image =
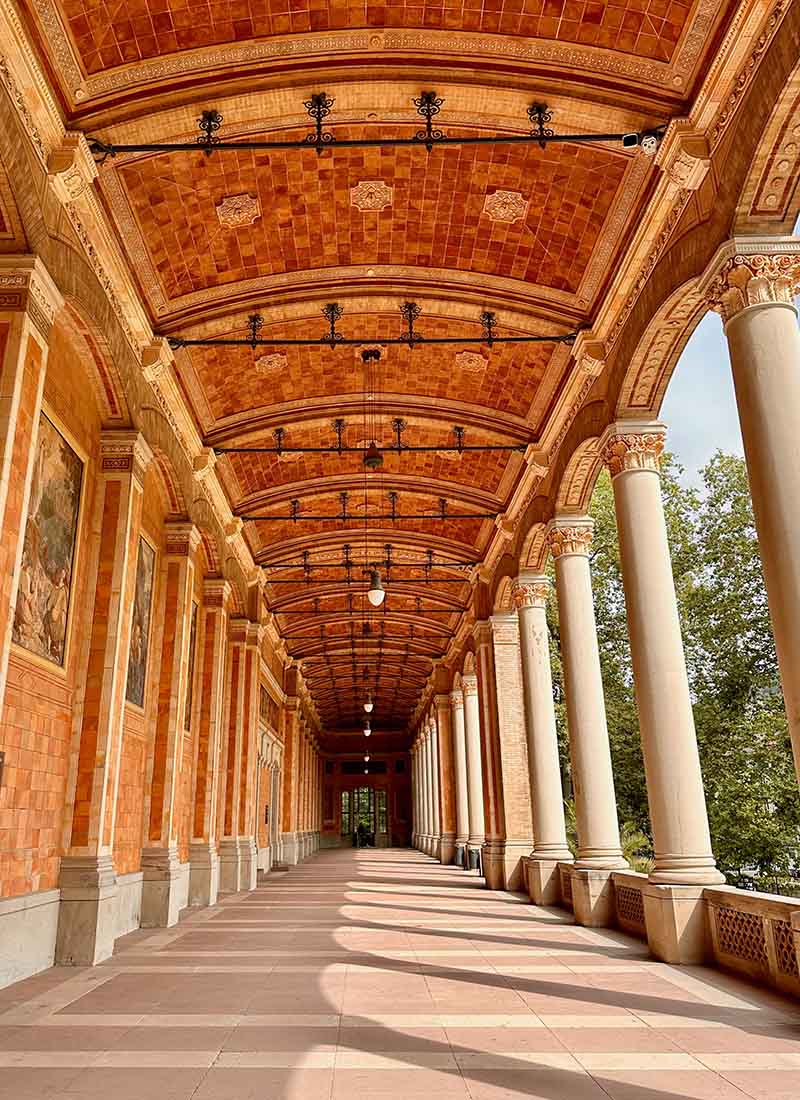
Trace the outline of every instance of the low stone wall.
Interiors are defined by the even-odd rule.
[[[696,914],[702,925],[700,952],[704,961],[746,976],[762,984],[768,984],[786,993],[800,996],[800,899],[765,894],[724,887],[687,889],[702,907]],[[611,897],[608,923],[648,943],[654,957],[664,958],[664,896],[661,909],[653,904],[660,888],[651,884],[647,875],[628,871],[608,871],[608,885]],[[562,907],[573,911],[572,880],[574,869],[571,864],[561,863],[559,869],[559,901]],[[681,924],[680,897],[674,912],[674,927],[670,930],[678,940],[689,924]],[[661,928],[648,927],[648,909],[651,917],[662,920]],[[674,894],[681,888],[671,888]]]
[[[55,952],[61,891],[55,889],[0,900],[0,989],[31,976],[53,965]]]

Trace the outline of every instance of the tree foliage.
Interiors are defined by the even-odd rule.
[[[732,884],[774,892],[800,893],[800,800],[780,688],[780,684],[744,460],[718,451],[702,471],[699,491],[680,484],[680,468],[668,456],[663,464],[662,489],[714,850],[721,869]],[[592,573],[597,629],[618,808],[628,856],[636,869],[647,869],[652,837],[638,727],[611,481],[605,471],[598,480],[589,509],[595,521]],[[550,609],[554,689],[568,814],[572,812],[568,746],[556,607]]]

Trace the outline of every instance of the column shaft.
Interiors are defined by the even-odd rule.
[[[612,474],[632,661],[655,852],[655,867],[651,877],[652,882],[683,884],[717,884],[723,881],[712,855],[708,821],[662,501],[658,463],[663,444],[662,426],[648,426],[644,433],[632,433],[622,425],[609,431],[605,455]]]
[[[465,725],[464,720],[464,700],[462,692],[458,689],[453,691],[450,695],[454,761],[456,814],[455,863],[463,867],[467,866],[467,845],[469,837],[469,812],[467,770]]]
[[[550,543],[555,562],[563,663],[578,836],[577,868],[623,868],[627,866],[621,852],[614,786],[592,595],[588,553],[592,534],[592,520],[571,518],[557,521],[550,533]]]
[[[477,678],[476,674],[465,674],[462,678],[462,687],[464,703],[464,714],[469,821],[468,852],[468,865],[471,870],[480,866],[480,853],[485,841],[484,801],[482,772],[480,715]]]

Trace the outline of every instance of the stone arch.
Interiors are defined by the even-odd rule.
[[[537,572],[543,572],[547,564],[548,552],[546,537],[547,527],[546,523],[534,523],[525,537],[520,555],[520,568]]]
[[[463,676],[476,674],[476,663],[475,654],[470,651],[465,655],[462,673]]]
[[[657,416],[663,402],[667,387],[681,354],[695,328],[709,308],[701,289],[701,278],[695,277],[683,283],[669,295],[646,327],[629,361],[621,384],[616,410],[616,417],[649,419]]]
[[[556,510],[582,512],[588,508],[597,478],[602,468],[602,458],[599,448],[599,438],[590,436],[582,441],[573,452],[561,477],[556,498]]]
[[[239,562],[233,555],[229,555],[224,558],[222,566],[222,575],[229,581],[231,588],[233,609],[237,616],[245,616],[247,608],[247,579]]]
[[[56,317],[56,325],[63,326],[79,354],[94,394],[103,423],[119,424],[126,422],[130,417],[123,385],[107,340],[88,313],[81,300],[72,295],[65,299],[64,307]]]
[[[154,465],[166,505],[167,515],[171,519],[185,516],[187,511],[183,490],[170,458],[161,448],[156,446],[153,450],[154,454]]]
[[[495,591],[493,605],[493,612],[496,614],[508,614],[514,611],[514,605],[512,595],[513,578],[508,575],[503,575],[498,581]]]

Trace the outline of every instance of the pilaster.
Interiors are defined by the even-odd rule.
[[[142,436],[134,431],[103,432],[99,475],[93,510],[91,548],[94,589],[87,664],[80,705],[76,707],[71,770],[72,803],[68,847],[61,865],[62,896],[55,961],[90,966],[109,956],[113,949],[115,906],[111,856],[116,815],[124,708],[126,695],[134,589],[138,558],[144,475],[153,454]]]

